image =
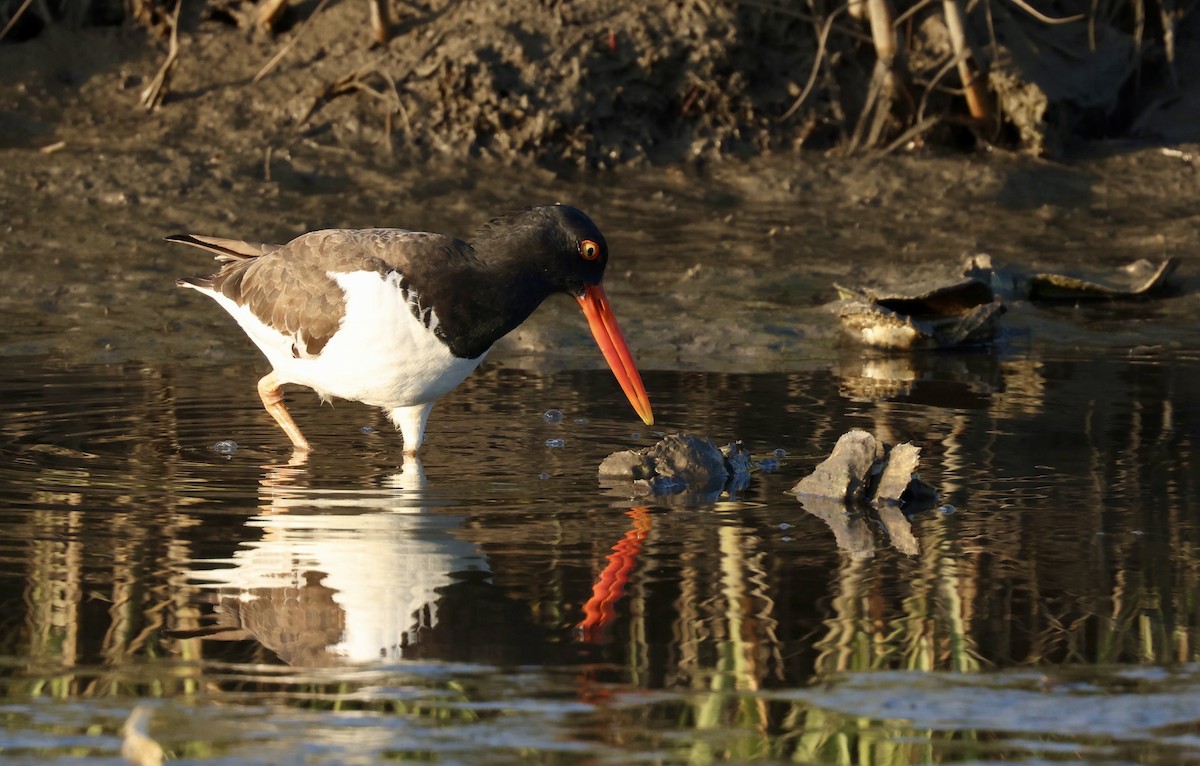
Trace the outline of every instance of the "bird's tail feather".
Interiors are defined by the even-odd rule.
[[[185,234],[166,236],[165,241],[179,243],[201,248],[214,253],[217,260],[225,263],[256,258],[279,250],[282,246],[273,244],[255,243],[223,238]]]

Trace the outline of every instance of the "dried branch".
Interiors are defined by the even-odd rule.
[[[800,94],[787,111],[778,119],[782,122],[790,118],[806,100],[815,84],[819,72],[825,57],[825,50],[830,32],[837,15],[847,9],[849,5],[844,5],[834,10],[826,19],[818,36],[818,46],[813,67],[811,71],[807,82]]]
[[[291,38],[260,70],[251,81],[257,83],[270,72],[300,39],[311,23],[321,12],[327,4],[329,0],[320,0],[313,12],[302,24]]]
[[[1023,0],[1012,0],[1013,3],[1030,15],[1044,23],[1053,25],[1069,23],[1079,21],[1086,18],[1086,14],[1078,14],[1068,17],[1056,19],[1045,15],[1038,11]]]
[[[386,4],[385,0],[369,0],[370,21],[376,42],[381,45],[385,45],[388,41],[389,37],[389,23]]]
[[[734,0],[737,4],[757,8],[762,10],[795,18],[817,24],[821,21],[819,17],[790,8],[781,7],[770,3],[757,0]],[[869,36],[853,28],[839,25],[835,30],[858,42],[870,42],[871,40]],[[830,15],[834,15],[848,10],[849,4],[843,4]]]
[[[973,119],[986,126],[994,122],[995,118],[983,79],[972,62],[972,53],[958,0],[944,0],[943,5],[944,18],[949,34],[959,73],[964,89],[969,111]]]
[[[302,125],[323,106],[339,96],[354,92],[362,92],[389,103],[394,113],[403,111],[396,83],[387,73],[372,63],[357,68],[341,78],[327,84],[315,98],[298,123]],[[372,87],[365,79],[372,74],[378,75],[390,86],[390,94]]]
[[[151,82],[142,92],[140,101],[142,106],[148,111],[155,111],[163,102],[167,93],[170,74],[176,63],[179,51],[178,29],[182,0],[176,0],[175,8],[169,21],[170,31],[168,54],[166,59]]]
[[[890,154],[896,151],[918,136],[928,131],[934,127],[943,119],[939,116],[937,117],[928,117],[919,121],[893,141],[882,149],[882,154]]]
[[[22,16],[27,9],[31,4],[33,0],[24,0],[24,1],[0,32],[0,40],[2,40]]]
[[[264,31],[270,32],[286,8],[287,0],[266,0],[263,4],[258,7],[256,22]]]

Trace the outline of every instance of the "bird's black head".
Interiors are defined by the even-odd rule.
[[[509,267],[518,266],[527,278],[538,278],[553,292],[562,291],[577,297],[582,294],[585,286],[600,283],[608,260],[608,248],[604,237],[592,220],[582,211],[565,204],[529,208],[494,219],[477,232],[474,245],[481,255],[504,263]]]

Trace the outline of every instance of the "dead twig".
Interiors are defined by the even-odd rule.
[[[33,0],[24,0],[24,1],[0,32],[0,40],[2,40],[22,16],[27,9],[31,4]]]
[[[837,15],[847,9],[849,5],[844,5],[833,11],[826,19],[818,36],[818,46],[815,57],[815,61],[807,82],[799,95],[788,110],[779,118],[780,122],[787,120],[797,111],[806,100],[815,84],[818,75],[825,58],[825,51],[829,35]]]
[[[936,126],[943,119],[940,117],[928,117],[918,122],[881,150],[881,154],[891,154],[912,140]]]
[[[965,96],[971,117],[977,121],[986,129],[990,128],[995,119],[991,103],[987,96],[984,78],[974,65],[972,49],[968,40],[961,9],[957,0],[944,0],[943,7],[944,18],[949,34]]]
[[[863,109],[860,114],[847,146],[847,153],[855,153],[860,147],[871,148],[879,146],[891,126],[897,122],[895,107],[905,95],[904,85],[907,80],[904,58],[900,49],[894,11],[889,0],[866,0],[876,59]]]
[[[949,72],[957,68],[959,61],[958,55],[952,53],[947,60],[934,74],[931,79],[919,81],[924,89],[916,111],[916,120],[919,122],[923,120],[930,97],[934,92],[948,93],[954,96],[964,95],[961,90],[948,85],[944,86],[940,84],[941,80],[947,76]]]
[[[895,99],[900,93],[901,87],[899,70],[903,68],[903,61],[899,52],[897,28],[894,21],[895,15],[889,0],[866,0],[872,39],[876,52],[877,59],[876,74],[882,77],[882,83],[886,88],[889,101]],[[887,111],[891,112],[889,103]]]
[[[140,101],[142,106],[148,111],[155,111],[163,102],[167,93],[170,74],[176,63],[179,52],[178,30],[182,0],[176,0],[175,7],[169,22],[170,26],[170,32],[168,54],[166,59],[151,82],[142,92]]]
[[[1013,4],[1020,8],[1030,15],[1042,22],[1048,24],[1062,24],[1074,22],[1082,20],[1086,18],[1086,14],[1077,14],[1069,17],[1061,18],[1053,18],[1045,15],[1038,11],[1023,0],[1012,0]]]
[[[770,3],[757,0],[734,0],[737,4],[756,8],[766,11],[818,24],[821,20],[819,17],[790,8],[782,7]],[[869,36],[853,28],[839,25],[835,30],[858,42],[870,42],[871,40]],[[836,9],[831,15],[836,15],[849,9],[849,2]]]
[[[345,76],[326,85],[315,98],[298,123],[303,125],[321,108],[337,97],[354,92],[365,93],[383,102],[385,106],[384,117],[384,149],[390,155],[394,152],[393,134],[398,115],[407,134],[411,134],[412,127],[408,113],[404,107],[396,81],[387,71],[376,64],[368,64],[357,68]],[[386,89],[379,89],[371,85],[366,79],[372,75],[377,75],[387,85]]]
[[[400,96],[398,83],[415,76],[419,78],[427,77],[437,66],[436,59],[430,66],[429,71],[423,71],[419,68],[427,57],[439,49],[447,33],[443,31],[435,36],[421,53],[412,60],[407,69],[394,77],[376,63],[360,66],[349,74],[327,85],[317,94],[297,125],[302,126],[321,108],[338,96],[355,91],[365,91],[378,98],[388,101],[387,94],[375,89],[365,82],[366,75],[376,74],[387,83],[391,91],[392,111],[384,117],[387,124],[387,139],[390,144],[395,115],[399,115],[406,133],[411,134],[413,129],[410,117]],[[433,141],[440,141],[434,134]]]
[[[320,0],[313,12],[303,23],[288,42],[262,67],[252,80],[252,83],[257,83],[273,69],[300,39],[311,23],[321,12],[327,4],[329,0]]]
[[[302,125],[322,107],[339,96],[354,92],[363,92],[389,104],[392,113],[403,113],[398,89],[395,82],[391,76],[375,64],[369,64],[357,68],[338,80],[328,83],[314,99],[311,105],[297,124]],[[377,75],[387,83],[391,90],[390,94],[372,87],[365,79],[372,74]],[[407,114],[403,115],[407,123]]]
[[[897,16],[894,23],[897,28],[901,27],[906,21],[928,5],[933,3],[937,0],[921,0],[901,13]]]
[[[270,32],[284,11],[288,0],[265,0],[265,2],[257,8],[256,21],[257,25],[265,31]]]
[[[385,0],[369,0],[370,21],[376,42],[380,45],[384,45],[388,42],[389,36],[389,23],[386,4]]]
[[[886,89],[884,84],[888,76],[885,64],[877,59],[875,65],[862,111],[846,146],[846,154],[854,154],[864,142],[864,134],[867,130],[868,121],[871,123],[870,132],[872,136],[878,135],[888,116],[884,108],[881,104],[881,94]],[[869,138],[865,144],[871,145]]]

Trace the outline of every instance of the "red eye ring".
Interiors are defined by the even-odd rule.
[[[600,255],[601,249],[596,241],[590,240],[583,240],[580,245],[580,255],[584,260],[593,261],[597,259]]]

